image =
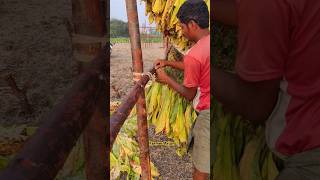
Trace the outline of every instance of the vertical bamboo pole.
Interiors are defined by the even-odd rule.
[[[73,43],[73,50],[74,58],[79,64],[79,72],[83,71],[91,60],[93,56],[95,56],[107,42],[106,31],[107,31],[106,24],[106,11],[109,10],[105,0],[72,0],[72,11],[73,27],[74,31],[72,39]],[[83,134],[85,151],[86,171],[86,176],[88,180],[104,180],[109,178],[108,167],[109,169],[109,155],[106,142],[108,135],[108,127],[107,123],[108,109],[107,91],[109,74],[106,72],[105,86],[103,87],[103,93],[96,97],[99,99],[101,107],[96,107],[94,113]],[[109,46],[107,46],[108,56],[109,54]]]
[[[151,173],[150,162],[149,151],[148,134],[147,119],[145,99],[145,94],[142,90],[138,98],[137,105],[136,103],[137,108],[138,130],[138,138],[140,150],[140,161],[142,172],[142,180],[151,180]],[[126,0],[126,6],[128,21],[129,32],[130,36],[131,48],[133,68],[134,72],[139,73],[143,73],[143,64],[142,57],[141,42],[139,29],[139,25],[137,9],[137,4],[136,0]]]
[[[102,7],[101,0],[72,0],[72,12],[73,32],[72,36],[73,54],[74,59],[78,62],[79,66],[79,72],[82,71],[93,58],[101,49],[105,43],[108,38],[103,38],[106,34],[106,25],[105,20],[106,20],[104,12],[104,7]]]

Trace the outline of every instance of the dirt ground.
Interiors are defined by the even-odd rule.
[[[125,96],[133,86],[133,81],[131,52],[130,45],[129,43],[119,43],[114,45],[112,50],[110,62],[110,100],[116,100],[123,99]],[[149,70],[153,65],[153,61],[158,58],[164,58],[164,50],[161,43],[155,43],[150,46],[146,47],[142,45],[143,60],[144,66],[144,71]]]
[[[0,123],[12,124],[19,123],[29,123],[36,124],[41,121],[52,107],[63,95],[70,86],[75,75],[75,64],[72,59],[71,39],[67,30],[66,22],[71,19],[71,1],[58,0],[54,1],[48,0],[30,0],[26,1],[14,0],[1,0],[0,3],[0,97]],[[12,94],[7,82],[3,78],[8,74],[12,74],[19,88],[25,85],[28,87],[26,91],[30,103],[35,112],[31,115],[24,114],[19,102],[16,97]]]
[[[133,86],[132,73],[132,62],[131,55],[130,44],[126,43],[121,43],[114,46],[111,54],[110,67],[110,86],[111,84],[110,94],[111,100],[119,100],[123,99]],[[151,146],[150,149],[151,159],[155,164],[159,171],[163,179],[170,180],[175,179],[179,179],[183,180],[192,179],[192,167],[191,158],[187,155],[181,159],[178,155],[177,156],[175,147],[157,146]],[[144,70],[146,71],[152,67],[155,59],[164,57],[164,49],[161,43],[158,43],[151,46],[146,47],[142,45],[142,49],[144,66]],[[149,140],[158,142],[161,141],[168,141],[165,136],[159,135],[154,135],[154,129],[150,127],[149,132]]]

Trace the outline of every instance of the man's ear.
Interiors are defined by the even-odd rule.
[[[198,29],[199,27],[199,26],[194,20],[190,20],[188,24],[190,24],[190,28],[194,29]]]

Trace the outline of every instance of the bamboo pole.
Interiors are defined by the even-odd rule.
[[[73,39],[72,37],[74,58],[79,63],[79,73],[83,70],[97,53],[101,50],[102,46],[107,43],[108,37],[106,37],[106,10],[108,13],[109,7],[104,0],[72,0],[72,15],[74,30]],[[87,180],[104,180],[109,178],[109,155],[106,142],[108,135],[108,121],[107,121],[109,105],[107,96],[108,91],[109,75],[106,69],[106,77],[105,81],[106,85],[99,97],[98,96],[101,106],[95,108],[95,111],[83,133],[85,153],[85,167]],[[109,60],[103,66],[108,66]],[[109,49],[107,53],[109,54]]]
[[[117,110],[113,113],[110,119],[110,146],[112,147],[113,144],[125,120],[126,120],[130,113],[132,109],[136,103],[141,92],[144,92],[144,88],[147,83],[150,79],[147,75],[143,75],[141,79],[136,83],[128,95],[124,99],[121,103]],[[151,74],[155,74],[155,70],[154,68],[149,71]]]
[[[151,171],[149,151],[148,132],[147,119],[145,99],[145,92],[140,90],[138,97],[137,106],[136,104],[137,109],[138,129],[138,139],[140,151],[140,155],[141,175],[141,180],[151,180]],[[143,73],[143,64],[142,57],[141,42],[139,29],[139,25],[137,9],[137,4],[136,0],[126,0],[126,6],[128,21],[129,35],[130,33],[131,51],[132,57],[133,69],[135,73]]]

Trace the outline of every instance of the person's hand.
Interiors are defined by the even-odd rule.
[[[154,62],[155,69],[157,69],[167,66],[167,61],[166,60],[158,59]]]
[[[159,68],[157,69],[156,70],[156,81],[162,83],[166,84],[168,80],[169,77],[165,72],[163,68]]]

